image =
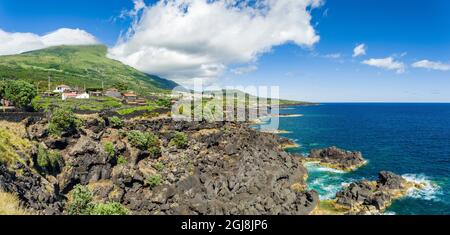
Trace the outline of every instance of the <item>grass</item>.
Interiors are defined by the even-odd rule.
[[[25,161],[18,156],[17,151],[27,152],[31,148],[31,144],[28,140],[24,139],[13,132],[4,128],[5,127],[0,127],[0,164],[4,164],[8,166],[15,163],[19,161],[25,164]]]
[[[42,97],[38,96],[32,101],[33,107],[37,110],[41,110],[46,111],[51,110],[55,107],[66,108],[83,111],[91,111],[98,112],[104,110],[112,109],[116,108],[120,108],[124,105],[118,100],[113,98],[107,97],[98,97],[90,99],[69,99],[64,101],[59,97]]]
[[[151,112],[159,107],[155,102],[151,101],[147,101],[147,105],[143,106],[134,106],[124,105],[118,100],[114,98],[106,97],[97,97],[89,99],[69,99],[65,101],[58,97],[44,97],[38,96],[31,102],[35,110],[49,111],[56,107],[66,109],[70,109],[76,111],[87,111],[98,112],[106,110],[115,110],[120,115],[128,115],[140,111],[146,111]]]
[[[118,110],[117,111],[118,114],[123,115],[127,115],[131,114],[135,112],[142,111],[146,111],[150,112],[156,109],[156,106],[153,104],[149,102],[146,106],[138,106],[126,108]]]
[[[20,207],[18,198],[14,195],[10,193],[7,193],[0,191],[0,215],[31,215],[31,213],[24,209]]]

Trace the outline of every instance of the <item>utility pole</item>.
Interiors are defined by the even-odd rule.
[[[51,78],[49,74],[48,76],[48,90],[50,93],[51,89]]]

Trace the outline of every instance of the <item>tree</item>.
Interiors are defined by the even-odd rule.
[[[9,82],[8,82],[4,90],[4,97],[8,100],[12,101],[16,107],[23,108],[28,106],[31,102],[33,98],[37,96],[37,91],[35,86],[25,81],[21,80],[13,80]]]
[[[0,99],[4,97],[5,93],[5,91],[7,83],[4,81],[0,81]]]
[[[128,85],[126,83],[122,82],[117,82],[112,86],[115,88],[119,90],[120,91],[124,91],[128,90]]]
[[[82,125],[82,123],[80,119],[78,119],[71,109],[57,108],[55,108],[52,113],[51,119],[50,120],[48,129],[51,135],[59,136],[64,132],[72,132],[76,131],[76,129]]]

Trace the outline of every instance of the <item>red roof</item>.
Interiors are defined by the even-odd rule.
[[[77,95],[77,93],[75,92],[68,92],[64,93],[64,96],[69,97],[76,97]]]
[[[137,97],[137,95],[133,93],[123,93],[122,95],[126,97]]]

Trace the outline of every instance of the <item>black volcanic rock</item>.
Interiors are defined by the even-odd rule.
[[[391,204],[394,199],[404,196],[410,188],[416,187],[419,188],[422,186],[411,182],[409,182],[402,177],[391,172],[381,171],[378,180],[373,182],[364,180],[352,183],[336,194],[336,206],[339,207],[348,209],[348,213],[353,214],[377,214],[383,211]]]
[[[103,202],[112,201],[120,203],[128,208],[134,214],[166,214],[211,215],[232,214],[236,215],[259,214],[310,214],[319,203],[318,192],[306,190],[307,171],[297,156],[285,152],[280,149],[285,140],[273,134],[261,133],[252,129],[245,124],[229,122],[178,122],[167,118],[126,121],[124,127],[119,130],[108,127],[100,120],[87,120],[76,138],[72,136],[65,137],[62,143],[47,136],[47,123],[43,122],[29,124],[28,129],[30,139],[45,143],[50,147],[60,150],[65,163],[59,174],[52,178],[52,187],[31,187],[6,177],[0,177],[0,184],[9,191],[28,196],[19,198],[29,207],[46,214],[64,214],[63,206],[70,191],[78,184],[87,185],[93,191],[95,199]],[[154,133],[161,142],[161,156],[154,158],[145,151],[134,148],[129,142],[125,134],[132,130]],[[167,144],[174,132],[183,132],[188,136],[189,146],[185,149],[171,149]],[[106,153],[104,144],[108,142],[113,143],[115,151],[113,155]],[[149,177],[157,177],[161,180],[155,185],[149,185]],[[45,176],[34,174],[32,179],[46,181]],[[35,198],[44,198],[45,205]],[[53,191],[41,191],[53,187]],[[119,155],[122,160],[118,163]]]
[[[340,170],[349,171],[354,170],[359,167],[365,164],[366,162],[362,156],[361,152],[343,150],[336,147],[331,147],[323,149],[312,149],[306,161],[319,161],[320,164]]]

